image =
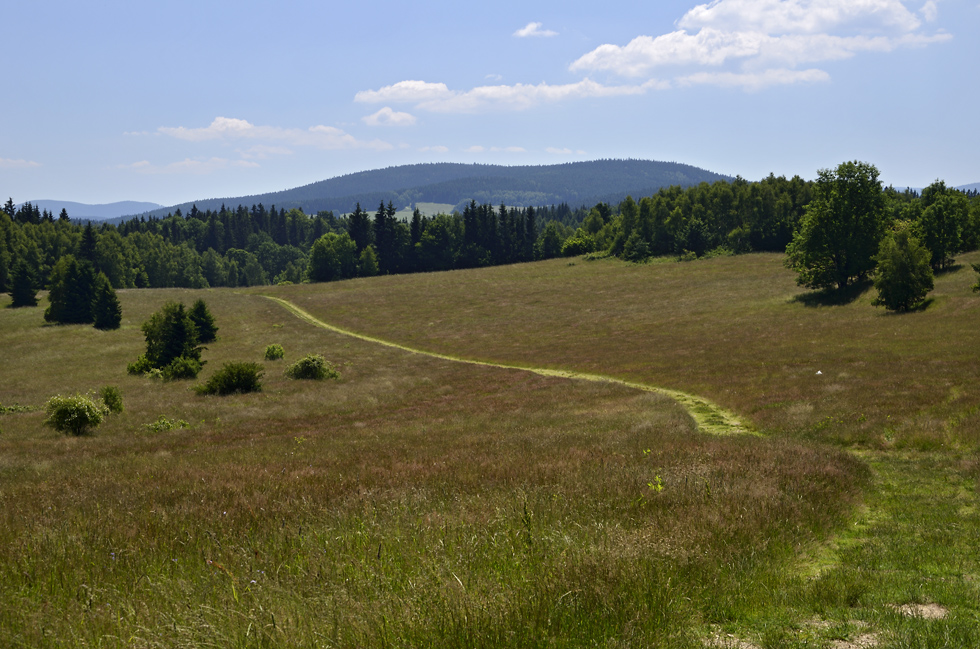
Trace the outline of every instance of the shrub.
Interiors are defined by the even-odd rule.
[[[173,359],[166,367],[162,368],[163,379],[167,381],[194,379],[202,369],[202,363],[192,358],[185,357],[181,356]]]
[[[110,413],[119,413],[123,411],[123,403],[121,393],[117,387],[111,386],[105,386],[99,391],[99,395],[102,401]]]
[[[153,367],[149,360],[145,354],[141,354],[134,362],[127,365],[127,373],[134,375],[147,374]]]
[[[55,396],[48,400],[46,407],[48,418],[44,423],[61,432],[70,433],[77,436],[82,435],[99,425],[109,413],[109,409],[105,405],[99,404],[86,396],[76,395],[64,397],[60,395]]]
[[[207,382],[194,387],[195,392],[202,395],[226,395],[234,393],[243,393],[256,392],[261,390],[260,378],[262,373],[261,365],[253,362],[229,362],[209,378]]]
[[[178,419],[169,419],[162,415],[156,421],[142,426],[149,431],[154,432],[158,432],[188,428],[189,426],[188,422]]]
[[[321,380],[329,378],[336,379],[340,376],[336,369],[321,356],[310,354],[287,367],[285,371],[286,377],[294,379]]]
[[[266,347],[265,352],[265,360],[281,360],[284,356],[284,350],[282,346],[278,344],[273,344]]]

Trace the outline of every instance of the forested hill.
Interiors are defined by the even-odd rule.
[[[424,202],[464,205],[474,200],[481,204],[521,206],[539,206],[566,203],[573,206],[591,205],[601,200],[617,203],[628,194],[635,196],[650,195],[660,188],[675,185],[685,187],[718,180],[732,180],[730,177],[680,163],[639,160],[599,160],[542,166],[510,166],[446,163],[415,164],[348,174],[288,190],[257,195],[199,200],[152,211],[149,215],[162,217],[179,209],[186,214],[195,204],[199,210],[219,210],[222,205],[273,205],[286,209],[299,208],[309,214],[330,210],[339,213],[350,213],[358,202],[364,208],[372,208],[382,202],[391,202],[399,208]]]

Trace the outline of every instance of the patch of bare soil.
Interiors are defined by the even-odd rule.
[[[705,646],[714,649],[761,649],[756,645],[731,634],[724,633],[719,630],[715,630],[709,637],[705,639]]]
[[[831,643],[830,647],[833,649],[869,649],[877,646],[878,642],[877,634],[872,633],[864,633],[851,640],[836,640]]]
[[[908,617],[917,617],[925,619],[944,619],[948,614],[948,609],[940,605],[939,604],[907,604],[899,606],[892,606],[895,610]]]

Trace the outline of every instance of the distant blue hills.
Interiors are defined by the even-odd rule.
[[[152,202],[124,201],[106,204],[87,204],[69,201],[47,200],[28,201],[41,210],[46,210],[50,212],[57,218],[63,208],[72,220],[103,220],[148,212],[164,207]]]
[[[461,206],[475,200],[479,204],[507,205],[516,207],[566,204],[575,207],[603,202],[617,203],[628,195],[636,197],[651,195],[662,187],[673,185],[688,186],[720,180],[732,180],[731,176],[716,173],[681,163],[640,160],[597,160],[593,161],[537,166],[510,166],[450,163],[433,163],[398,166],[349,174],[282,191],[253,195],[198,200],[149,211],[148,215],[163,216],[179,208],[185,215],[195,204],[199,210],[218,210],[224,205],[231,208],[261,204],[281,209],[302,208],[307,214],[329,209],[339,214],[352,212],[358,202],[365,210],[374,211],[382,201],[401,208],[419,203],[435,203]]]

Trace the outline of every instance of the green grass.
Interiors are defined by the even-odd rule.
[[[809,306],[776,256],[754,255],[681,264],[626,265],[615,261],[556,261],[492,269],[242,291],[119,291],[125,319],[119,332],[43,325],[42,309],[0,309],[1,405],[40,406],[50,395],[118,386],[126,406],[89,437],[69,438],[42,426],[44,412],[17,409],[0,416],[0,646],[370,646],[701,647],[713,634],[729,634],[763,647],[819,647],[873,633],[882,647],[977,645],[978,523],[974,341],[977,301],[970,272],[940,276],[932,305],[922,312],[894,318],[872,308],[867,293],[842,306]],[[139,324],[170,298],[190,303],[204,296],[222,335],[205,353],[202,381],[228,361],[260,362],[266,369],[261,394],[197,397],[186,382],[161,383],[127,375],[124,366],[144,350]],[[628,383],[676,391],[720,405],[766,435],[716,436],[699,431],[686,406],[710,421],[718,412],[702,401],[679,402]],[[271,342],[285,347],[285,363],[319,353],[341,370],[340,382],[289,381],[279,361],[262,361]],[[498,365],[543,368],[544,374],[425,356],[313,326],[259,293],[281,297],[329,324],[415,349]],[[943,620],[906,618],[895,606],[941,604],[950,614]],[[569,379],[578,374],[614,377],[624,383]],[[163,418],[189,427],[147,427]]]

